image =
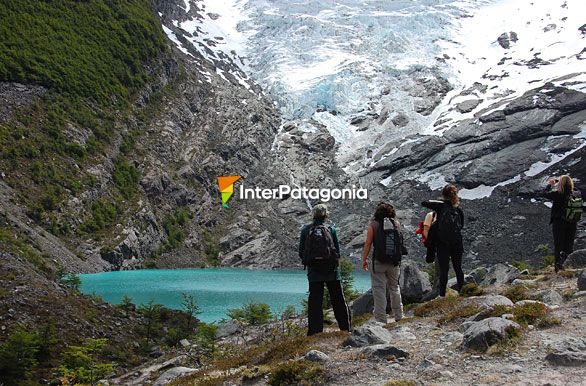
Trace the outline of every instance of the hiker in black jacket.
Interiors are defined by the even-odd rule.
[[[463,244],[461,230],[464,224],[464,216],[463,212],[459,207],[460,200],[457,188],[451,184],[447,184],[442,191],[442,200],[432,200],[421,202],[424,207],[431,209],[437,213],[437,219],[430,229],[434,234],[439,270],[439,296],[444,297],[446,293],[446,288],[448,280],[449,264],[450,258],[457,278],[458,292],[464,284],[464,274],[462,268]]]
[[[570,197],[581,197],[581,193],[575,188],[572,178],[566,174],[558,178],[551,178],[546,186],[542,196],[552,201],[550,222],[552,229],[554,242],[555,272],[557,272],[563,268],[563,264],[568,255],[573,251],[573,247],[577,226],[577,222],[565,220],[565,213],[567,202]],[[555,184],[559,184],[556,190],[551,190]]]
[[[308,310],[308,336],[323,332],[323,312],[322,308],[324,291],[324,285],[327,287],[335,318],[341,331],[350,331],[351,316],[345,299],[341,282],[341,273],[338,262],[340,255],[339,242],[336,229],[332,224],[324,224],[329,214],[326,204],[318,204],[313,209],[313,221],[302,228],[300,236],[299,251],[299,257],[307,268],[307,274],[309,285]],[[325,245],[317,245],[323,243]]]

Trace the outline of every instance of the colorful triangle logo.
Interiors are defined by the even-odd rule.
[[[240,176],[218,176],[217,179],[219,188],[221,193],[222,205],[224,208],[228,208],[227,202],[233,194],[234,190],[233,184],[241,178]]]

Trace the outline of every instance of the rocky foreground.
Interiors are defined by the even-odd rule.
[[[351,333],[338,332],[334,324],[322,334],[311,337],[304,336],[304,317],[284,319],[268,325],[258,326],[230,323],[221,326],[217,334],[217,351],[208,359],[201,356],[198,347],[187,340],[181,342],[181,348],[122,376],[103,383],[116,384],[193,385],[389,385],[427,385],[440,384],[461,385],[480,384],[545,385],[582,385],[586,372],[586,256],[581,250],[568,261],[569,269],[555,275],[551,267],[536,271],[520,270],[507,264],[474,270],[467,278],[470,282],[459,297],[454,290],[446,298],[408,305],[405,319],[385,325],[372,320],[370,294],[364,295],[353,303],[354,328]],[[413,285],[418,278],[406,280]]]

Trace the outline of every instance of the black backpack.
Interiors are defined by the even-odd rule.
[[[310,225],[308,234],[305,240],[304,252],[302,261],[304,265],[323,271],[328,271],[333,269],[337,266],[337,262],[339,257],[335,246],[332,233],[330,227],[322,224],[318,225]]]
[[[461,241],[462,219],[460,213],[460,209],[446,203],[444,209],[439,217],[437,221],[434,237],[435,242],[441,242],[448,245],[454,245]]]
[[[384,221],[379,221],[375,237],[375,249],[374,258],[378,261],[382,263],[392,264],[396,266],[400,264],[401,262],[402,255],[407,253],[403,242],[403,237],[396,223],[393,219],[389,219],[392,225],[392,229],[384,230]]]

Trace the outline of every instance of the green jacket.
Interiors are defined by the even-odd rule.
[[[341,280],[341,272],[339,266],[333,270],[329,272],[320,272],[310,267],[307,267],[308,282],[328,281]],[[301,230],[299,248],[299,256],[302,260],[305,247],[305,242],[309,232],[310,226],[314,224],[319,226],[325,222],[321,220],[319,221],[315,221],[310,224],[306,224]],[[337,231],[334,225],[330,225],[329,227],[331,231],[335,248],[340,256],[340,251],[339,242],[338,238]]]

